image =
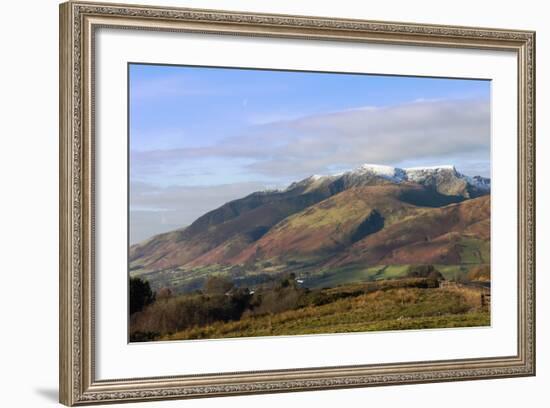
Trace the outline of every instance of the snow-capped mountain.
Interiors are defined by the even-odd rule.
[[[452,196],[461,196],[465,198],[471,198],[490,193],[490,179],[479,176],[470,177],[458,172],[453,165],[422,167],[401,168],[383,165],[371,164],[364,164],[359,167],[350,171],[333,175],[313,175],[301,181],[291,184],[286,191],[301,187],[309,190],[328,185],[339,185],[343,189],[368,185],[387,183],[414,183],[433,188],[441,194]]]
[[[247,276],[249,266],[251,282],[257,282],[259,272],[269,261],[278,271],[288,267],[321,271],[334,270],[337,275],[343,266],[430,264],[456,265],[461,262],[463,249],[474,244],[475,250],[467,251],[468,263],[473,255],[480,264],[488,260],[490,232],[490,180],[479,176],[472,177],[461,174],[452,166],[405,168],[366,164],[353,170],[333,175],[314,175],[294,183],[284,190],[259,191],[226,203],[204,214],[185,228],[158,235],[142,243],[131,247],[129,256],[131,272],[136,276],[144,274],[157,288],[170,282],[179,292],[192,291],[202,284],[200,274],[210,271],[206,266],[224,267],[240,279]]]

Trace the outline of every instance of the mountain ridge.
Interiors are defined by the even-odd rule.
[[[471,177],[458,172],[454,165],[446,165],[402,168],[384,165],[372,164],[364,164],[352,170],[331,175],[312,175],[300,181],[293,183],[286,189],[287,191],[299,186],[316,183],[325,182],[334,182],[338,180],[346,180],[351,183],[355,180],[356,184],[360,179],[364,182],[375,178],[382,179],[398,184],[408,182],[412,182],[428,186],[435,186],[437,190],[441,184],[446,184],[453,183],[454,187],[448,185],[442,188],[440,192],[464,194],[468,198],[485,194],[490,190],[490,179],[478,175]]]
[[[449,263],[461,260],[462,246],[469,244],[480,247],[475,258],[483,262],[489,235],[487,231],[489,225],[490,179],[479,176],[471,177],[462,174],[453,166],[417,167],[404,169],[388,166],[366,164],[350,171],[329,176],[314,175],[293,183],[284,189],[255,192],[240,199],[234,200],[206,213],[185,228],[158,235],[131,247],[129,261],[131,274],[147,274],[151,279],[171,273],[176,282],[199,276],[206,270],[236,270],[245,275],[268,271],[260,265],[276,265],[276,273],[288,269],[289,265],[303,265],[308,272],[353,263],[370,265],[414,260],[414,252],[419,254],[418,259]],[[383,241],[399,242],[403,245],[388,245]]]

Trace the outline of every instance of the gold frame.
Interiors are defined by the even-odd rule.
[[[535,32],[526,31],[296,16],[241,13],[237,12],[111,4],[69,2],[60,5],[60,383],[60,402],[67,405],[183,398],[309,390],[524,376],[535,375]],[[107,27],[273,37],[420,45],[514,51],[517,55],[518,73],[518,347],[517,355],[486,358],[371,365],[344,366],[240,373],[103,380],[95,380],[94,325],[94,110],[93,90],[94,34],[97,27]]]

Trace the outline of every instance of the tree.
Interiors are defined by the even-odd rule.
[[[155,298],[154,294],[151,289],[149,282],[140,278],[130,278],[130,314],[133,314],[142,310],[146,306],[154,302]]]
[[[282,277],[280,283],[280,285],[282,288],[291,287],[289,286],[296,287],[296,274],[293,272],[291,272],[291,273]]]
[[[428,278],[433,279],[440,280],[444,279],[443,275],[432,265],[410,265],[407,270],[407,276],[410,277]]]
[[[155,297],[157,300],[160,299],[166,299],[171,297],[172,295],[172,290],[168,287],[163,287],[156,292]]]

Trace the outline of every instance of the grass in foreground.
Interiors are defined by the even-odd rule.
[[[490,312],[480,306],[480,292],[476,289],[464,287],[448,288],[412,288],[408,287],[377,291],[352,297],[344,297],[327,304],[307,306],[299,309],[258,316],[244,314],[240,321],[216,322],[207,326],[190,328],[161,336],[156,340],[170,340],[224,338],[287,335],[358,332],[371,331],[463,327],[486,326],[490,324]]]

